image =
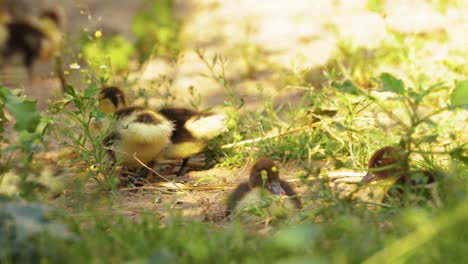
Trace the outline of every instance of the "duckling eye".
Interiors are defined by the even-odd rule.
[[[382,161],[381,160],[377,160],[374,165],[377,167],[380,167],[382,165]]]

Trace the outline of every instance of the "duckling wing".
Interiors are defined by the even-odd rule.
[[[191,118],[186,122],[185,126],[191,133],[194,137],[202,139],[211,139],[219,135],[227,129],[226,126],[227,115],[223,113],[218,114],[198,115]]]
[[[236,206],[239,202],[251,189],[247,182],[238,185],[236,189],[233,192],[228,198],[226,212],[225,210],[225,215],[228,216],[235,210]]]
[[[186,122],[198,113],[190,109],[182,108],[163,108],[159,110],[159,113],[174,123],[174,130],[171,139],[172,143],[178,143],[190,141],[194,141],[195,137],[191,133],[185,126]]]
[[[280,180],[280,183],[287,196],[289,196],[291,200],[291,201],[295,208],[300,209],[302,208],[302,204],[301,201],[292,187],[286,182],[282,180]]]

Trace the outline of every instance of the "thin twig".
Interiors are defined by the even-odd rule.
[[[236,187],[231,185],[225,186],[214,185],[212,186],[188,186],[184,184],[179,184],[175,183],[178,188],[178,189],[187,190],[205,191],[208,190],[230,189]],[[169,186],[165,183],[156,183],[149,186],[131,187],[119,189],[123,191],[142,190],[153,190],[170,189],[172,190],[176,188]]]
[[[56,58],[55,63],[55,67],[56,73],[60,81],[62,92],[64,95],[66,91],[66,86],[67,84],[66,79],[64,75],[63,64],[63,60],[61,55],[57,55]]]
[[[392,206],[382,203],[377,202],[369,201],[358,200],[359,203],[367,204],[371,205],[375,205],[388,208],[392,208]]]
[[[320,122],[316,123],[315,123],[295,129],[287,131],[286,132],[277,134],[259,137],[252,139],[241,141],[236,143],[232,143],[224,145],[220,148],[224,149],[242,146],[244,145],[251,144],[268,139],[284,136],[290,134],[299,132],[307,129],[312,128],[319,126],[322,123]]]

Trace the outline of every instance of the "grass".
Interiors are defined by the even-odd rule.
[[[15,141],[6,140],[11,129],[1,116],[1,173],[14,169],[22,175],[22,192],[14,198],[0,197],[0,229],[0,262],[94,263],[148,262],[202,263],[206,262],[229,263],[403,263],[418,261],[423,263],[460,262],[468,258],[465,248],[468,217],[466,205],[468,171],[466,125],[466,64],[457,59],[465,50],[449,47],[445,57],[436,60],[428,45],[443,46],[450,41],[448,34],[408,34],[386,29],[390,40],[374,50],[353,47],[348,40],[339,39],[334,58],[318,70],[299,67],[289,70],[271,62],[258,45],[250,42],[254,32],[249,28],[236,46],[246,70],[237,78],[229,78],[231,54],[210,54],[200,49],[195,52],[206,70],[205,77],[217,83],[226,95],[224,106],[229,117],[229,132],[211,142],[205,154],[207,161],[232,170],[262,156],[270,157],[285,167],[293,165],[295,169],[281,173],[296,176],[305,209],[280,215],[261,214],[257,223],[224,220],[199,221],[183,216],[183,209],[169,209],[165,213],[149,207],[134,219],[118,212],[121,199],[131,199],[116,188],[118,169],[107,164],[102,140],[105,136],[92,133],[92,122],[106,117],[96,109],[96,95],[100,85],[117,83],[125,87],[142,88],[131,79],[130,62],[137,63],[140,70],[154,56],[176,61],[185,44],[180,34],[183,25],[171,12],[172,0],[145,1],[146,9],[137,14],[133,27],[137,40],[133,43],[120,37],[91,33],[73,49],[67,50],[82,68],[65,74],[72,81],[61,98],[50,104],[48,112],[38,113],[32,102],[1,87],[0,105],[15,121]],[[398,145],[411,155],[404,161],[408,169],[438,169],[439,204],[431,200],[420,202],[407,197],[404,203],[390,201],[384,206],[377,206],[338,192],[326,173],[331,170],[367,170],[367,160],[375,150],[386,145]],[[37,170],[52,163],[43,157],[47,142],[55,137],[64,150],[54,165],[54,173],[70,175],[69,184],[60,198],[52,200],[33,194],[38,190],[27,188]],[[254,80],[259,70],[273,72],[274,80],[281,85],[277,96],[266,96],[252,109],[237,90],[242,80]],[[173,76],[163,76],[134,94],[146,99],[155,93],[166,103],[186,99],[172,93]],[[192,86],[187,104],[196,109],[202,109],[203,98]],[[458,1],[429,1],[442,10],[459,5]],[[385,1],[368,1],[368,8],[383,14]],[[289,88],[301,95],[293,101],[278,100]],[[181,191],[169,194],[176,198],[192,194]],[[39,203],[14,203],[25,198]],[[44,204],[53,204],[52,215]],[[50,230],[56,224],[64,229]],[[208,205],[197,201],[206,211]],[[144,189],[136,193],[145,196]],[[229,149],[221,147],[234,143]]]

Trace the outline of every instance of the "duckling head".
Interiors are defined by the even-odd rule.
[[[55,53],[59,48],[62,43],[62,37],[61,28],[63,24],[64,20],[64,14],[62,9],[58,8],[51,8],[43,11],[42,12],[39,17],[39,27],[46,36],[41,42],[41,48],[39,56],[40,60],[46,61],[53,57]]]
[[[42,22],[48,21],[54,24],[58,28],[62,26],[64,22],[64,14],[62,9],[56,8],[50,8],[43,11],[42,11],[39,17]]]
[[[263,187],[269,191],[273,194],[278,195],[282,195],[287,194],[281,185],[279,177],[279,171],[274,162],[267,158],[260,158],[253,166],[250,173],[249,184],[250,188]]]
[[[389,146],[386,146],[376,151],[372,156],[369,161],[368,166],[369,170],[367,174],[361,181],[361,183],[368,183],[373,181],[386,179],[392,177],[398,177],[402,175],[403,170],[403,166],[402,162],[404,159],[406,154],[403,150]]]
[[[128,105],[125,93],[119,88],[115,86],[108,86],[110,87],[105,87],[100,90],[98,98],[99,102],[99,109],[101,112],[108,113],[113,113],[127,106]]]

